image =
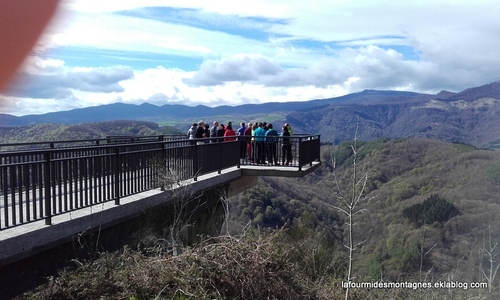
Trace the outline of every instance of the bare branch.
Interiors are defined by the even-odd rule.
[[[355,247],[355,248],[360,245],[366,242],[367,241],[369,240],[367,239],[364,240],[360,242],[353,246]]]
[[[437,245],[437,243],[435,243],[424,255],[424,256],[431,252]]]
[[[363,213],[369,210],[365,209],[361,209],[359,210],[355,212],[354,211],[354,215],[357,215],[359,213]]]
[[[349,213],[345,210],[341,208],[336,206],[331,206],[334,208],[342,212],[347,215],[349,215]]]

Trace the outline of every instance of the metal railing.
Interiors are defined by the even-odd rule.
[[[185,135],[171,134],[164,134],[166,135],[146,136],[125,135],[107,136],[104,138],[73,140],[60,140],[54,141],[32,142],[8,143],[0,144],[0,152],[13,151],[26,150],[49,149],[72,148],[97,146],[111,144],[119,144],[143,142],[162,141],[175,141],[184,139]]]
[[[180,181],[190,179],[197,180],[198,176],[213,172],[217,172],[230,167],[252,164],[250,160],[240,157],[241,142],[237,140],[228,142],[221,138],[214,142],[202,139],[196,140],[175,140],[167,141],[163,137],[114,142],[110,138],[104,143],[81,146],[85,141],[74,141],[37,143],[29,143],[30,147],[45,145],[54,145],[47,148],[40,147],[33,150],[0,151],[0,230],[38,220],[44,219],[47,225],[52,224],[52,216],[113,200],[119,206],[120,198],[163,186],[165,176],[173,176]],[[301,168],[304,165],[320,159],[320,135],[306,135],[290,137],[293,160],[289,165]],[[275,142],[277,148],[283,147],[283,141],[279,139]],[[73,147],[65,147],[70,144],[79,146]],[[65,146],[56,147],[56,143]]]

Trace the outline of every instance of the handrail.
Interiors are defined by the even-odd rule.
[[[172,134],[165,134],[161,135],[148,136],[128,135],[113,135],[107,136],[103,138],[85,139],[77,140],[58,140],[46,141],[30,142],[8,143],[0,143],[0,152],[4,151],[3,149],[7,147],[16,147],[19,149],[24,146],[39,146],[35,148],[30,148],[27,150],[34,149],[45,149],[66,148],[75,147],[71,145],[79,144],[83,144],[80,146],[94,146],[105,145],[111,143],[116,140],[131,140],[129,141],[134,142],[140,141],[145,139],[150,140],[162,141],[175,140],[181,140],[184,135]],[[68,146],[64,145],[68,144]]]
[[[164,187],[163,177],[167,176],[180,181],[189,179],[196,180],[200,175],[215,172],[220,173],[225,168],[256,164],[251,159],[254,151],[267,151],[267,146],[259,145],[251,141],[251,137],[239,136],[243,140],[225,141],[223,137],[218,138],[187,140],[189,139],[167,140],[163,137],[156,140],[150,137],[125,143],[106,143],[83,147],[60,147],[0,152],[0,230],[43,219],[48,226],[52,223],[52,216],[113,200],[119,206],[121,198],[155,188]],[[295,135],[290,137],[292,161],[287,165],[302,170],[302,166],[320,160],[320,135]],[[279,137],[271,149],[275,149],[278,159],[284,159],[283,154],[279,150],[285,143]],[[248,150],[242,159],[242,149]]]

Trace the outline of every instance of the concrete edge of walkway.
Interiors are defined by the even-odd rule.
[[[69,242],[79,235],[91,232],[95,229],[104,229],[136,217],[148,209],[168,204],[177,191],[163,191],[158,188],[122,198],[119,205],[115,205],[114,200],[79,209],[52,217],[52,225],[45,225],[45,221],[41,220],[0,231],[0,267]],[[241,169],[235,167],[223,170],[220,175],[216,172],[199,176],[196,181],[192,180],[181,181],[175,189],[185,189],[194,194],[213,188],[241,177]]]
[[[52,225],[45,225],[45,221],[41,220],[6,229],[0,231],[0,267],[74,240],[79,235],[83,235],[96,229],[105,229],[138,216],[146,210],[162,205],[166,205],[179,193],[178,189],[187,189],[180,192],[194,194],[216,188],[230,182],[235,183],[230,188],[229,194],[234,194],[255,184],[258,176],[302,177],[318,168],[322,162],[315,162],[310,166],[303,166],[302,171],[298,172],[298,167],[275,167],[271,169],[265,166],[244,166],[240,168],[234,167],[222,170],[220,174],[216,172],[198,176],[196,181],[191,179],[175,183],[174,188],[163,192],[158,188],[122,198],[119,205],[115,205],[114,200],[79,209],[52,217]],[[253,177],[251,180],[241,177]]]

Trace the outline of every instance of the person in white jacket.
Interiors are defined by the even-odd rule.
[[[196,132],[198,128],[198,124],[197,123],[193,123],[191,127],[187,132],[187,138],[191,140],[197,139],[196,138]],[[195,144],[194,140],[193,142],[192,140],[192,144]]]

